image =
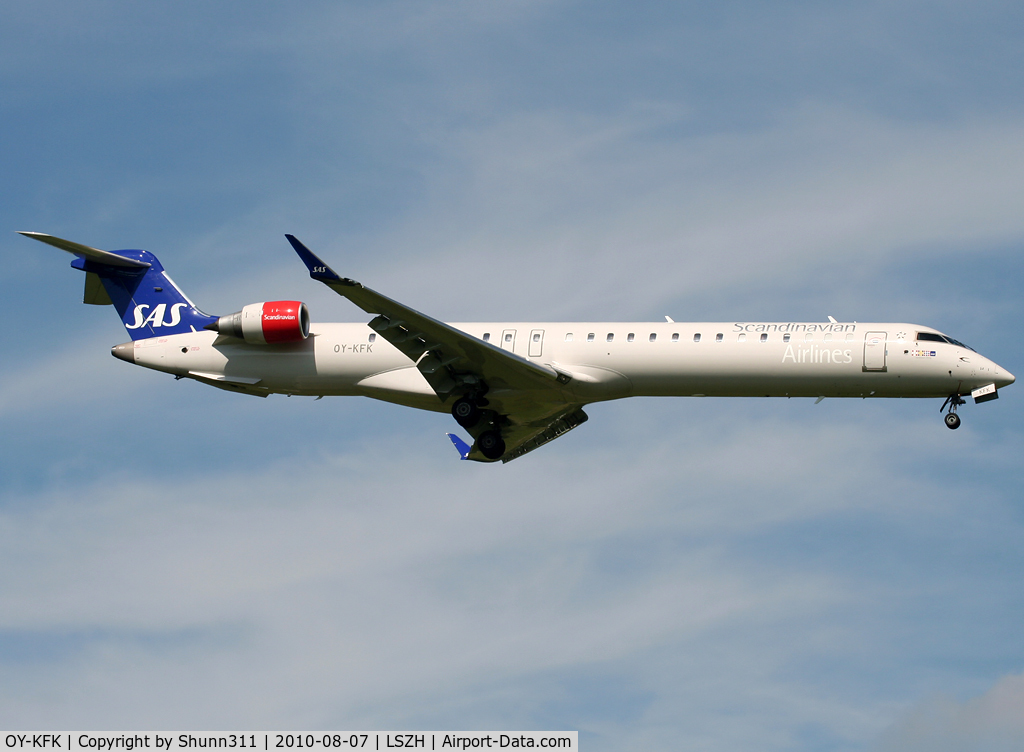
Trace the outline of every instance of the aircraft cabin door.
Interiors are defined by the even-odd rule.
[[[531,332],[529,347],[529,357],[540,357],[542,353],[543,340],[544,330],[536,329]]]
[[[514,352],[516,329],[507,329],[502,332],[500,347],[511,352]]]
[[[868,371],[883,372],[887,370],[886,363],[886,332],[867,332],[865,336],[863,367],[863,371]]]

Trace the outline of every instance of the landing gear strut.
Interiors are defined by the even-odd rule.
[[[961,398],[959,394],[955,394],[949,396],[940,408],[940,412],[948,405],[949,409],[944,419],[946,426],[950,429],[957,429],[961,424],[961,420],[957,413],[957,407],[967,402]]]

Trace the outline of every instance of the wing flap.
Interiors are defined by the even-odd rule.
[[[505,454],[500,458],[503,463],[508,463],[556,439],[590,419],[580,405],[571,405],[566,409],[544,419],[512,427],[503,432],[506,448]],[[478,452],[474,451],[467,458],[488,461]]]

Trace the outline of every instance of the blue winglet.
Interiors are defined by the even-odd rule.
[[[287,239],[308,269],[312,279],[323,282],[338,282],[343,280],[318,257],[303,244],[294,236],[290,234],[285,234]]]
[[[462,460],[467,460],[471,449],[470,445],[469,445],[458,436],[452,433],[446,433],[446,434],[459,453]]]

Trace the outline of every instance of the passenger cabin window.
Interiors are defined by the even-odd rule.
[[[695,333],[693,337],[693,341],[698,344],[701,340],[701,334],[699,333]],[[674,335],[674,339],[677,338],[678,335]]]
[[[375,332],[368,335],[368,342],[372,343],[375,342],[376,336]]]
[[[724,336],[722,333],[718,333],[717,335],[716,333],[716,342],[720,342],[719,343],[723,341]]]
[[[629,342],[633,342],[635,338],[635,334],[633,333],[628,333],[627,337],[627,341]]]
[[[595,334],[593,333],[588,333],[587,337],[587,341],[589,342],[593,342],[595,338]]]
[[[745,342],[746,340],[746,334],[741,332],[738,336],[737,341],[740,342]]]
[[[764,343],[768,341],[768,337],[767,333],[762,333],[760,336],[760,342]]]
[[[807,332],[805,335],[805,341],[809,341],[813,340],[814,336],[813,332]]]
[[[607,342],[612,342],[614,338],[614,333],[608,333],[606,339]]]
[[[791,336],[788,332],[783,335],[783,342],[786,343],[790,342]]]
[[[824,340],[827,342],[832,340],[832,334],[827,332],[824,336]]]
[[[569,342],[573,341],[573,334],[571,333],[566,333],[565,338],[565,342]]]
[[[656,333],[651,333],[649,336],[649,341],[652,342],[656,341],[656,337],[657,337]]]
[[[848,333],[847,332],[845,340],[849,342],[854,340],[854,334],[852,333]]]
[[[484,333],[482,338],[484,342],[489,342],[490,340],[490,333]]]

